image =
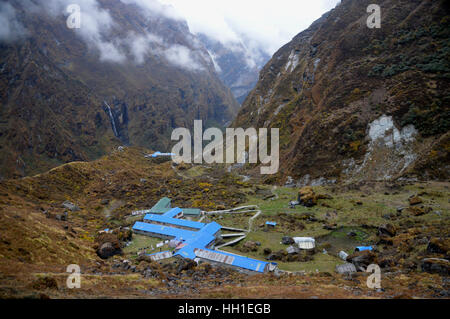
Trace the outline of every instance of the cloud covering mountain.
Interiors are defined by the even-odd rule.
[[[205,70],[204,63],[210,63],[208,56],[199,50],[197,51],[183,45],[166,41],[159,36],[146,31],[144,35],[131,32],[121,36],[116,36],[118,26],[107,9],[102,8],[98,0],[18,0],[19,5],[29,14],[49,15],[55,18],[67,18],[71,12],[67,10],[70,5],[78,5],[81,10],[81,26],[73,31],[92,49],[98,52],[100,61],[107,62],[122,63],[131,59],[138,64],[142,64],[149,54],[163,57],[172,65],[192,71],[200,71]],[[29,33],[17,17],[17,9],[8,3],[0,2],[0,21],[3,27],[0,32],[0,41],[17,41]],[[155,0],[121,0],[121,2],[128,5],[135,4],[144,10],[144,14],[150,16],[161,16],[179,21],[183,21],[181,16],[177,14],[172,7],[162,4]],[[194,47],[196,42],[192,39]]]
[[[257,60],[260,55],[258,51],[262,50],[270,56],[283,45],[290,41],[298,32],[305,29],[325,12],[335,7],[339,0],[318,0],[314,1],[304,0],[279,0],[275,2],[270,0],[229,0],[225,1],[211,0],[158,0],[163,3],[170,4],[183,16],[187,19],[190,28],[193,33],[201,33],[231,48],[239,49],[241,44],[244,44]],[[134,0],[141,3],[148,1],[142,0]]]
[[[0,177],[22,176],[48,169],[58,164],[73,161],[95,159],[119,144],[143,146],[164,151],[170,149],[170,132],[177,127],[190,127],[195,119],[200,119],[214,126],[222,126],[231,121],[239,106],[231,92],[220,80],[208,52],[182,19],[170,17],[170,11],[156,1],[156,9],[142,6],[130,1],[110,0],[21,0],[9,2],[0,0],[0,20],[2,27],[0,34],[0,136]],[[78,4],[81,10],[81,28],[68,28],[67,21],[72,13],[67,11],[67,5]]]

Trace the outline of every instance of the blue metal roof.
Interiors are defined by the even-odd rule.
[[[182,212],[181,208],[177,207],[175,208],[173,208],[166,212],[161,216],[163,216],[171,218],[175,218],[173,217],[177,215],[181,212]]]
[[[163,215],[148,214],[144,217],[144,221],[152,221],[170,224],[171,225],[175,225],[179,226],[192,228],[197,229],[202,229],[207,224],[187,220],[181,219],[177,219]]]
[[[276,226],[278,224],[276,222],[266,221],[266,225]]]
[[[192,231],[168,226],[158,225],[142,222],[136,222],[133,227],[134,230],[156,233],[175,238],[178,240],[183,241],[184,246],[175,253],[174,256],[180,256],[185,258],[196,259],[195,249],[201,249],[233,257],[233,261],[231,265],[256,272],[263,273],[268,262],[261,261],[221,251],[210,250],[206,248],[209,244],[215,240],[215,234],[222,228],[218,223],[214,222],[206,224],[184,220],[171,218],[166,216],[154,215],[150,214],[145,216],[145,220],[162,222],[171,224],[184,226],[191,225],[187,227],[198,228],[200,229],[197,231]],[[181,210],[173,209],[173,214],[175,215]]]
[[[144,231],[148,232],[161,234],[167,236],[173,237],[179,240],[184,240],[185,247],[181,248],[175,255],[180,255],[184,257],[193,259],[195,258],[194,249],[197,248],[204,248],[214,240],[215,238],[214,234],[220,230],[221,226],[215,222],[208,224],[203,228],[199,231],[191,231],[168,226],[158,225],[141,222],[136,222],[133,227],[133,230]]]
[[[269,262],[262,261],[237,255],[230,253],[222,251],[218,251],[209,249],[205,249],[203,250],[209,251],[215,253],[221,254],[234,257],[234,259],[231,265],[242,268],[257,272],[263,273],[266,266]],[[275,264],[277,263],[272,263]]]
[[[194,251],[197,247],[203,249],[207,246],[213,241],[214,241],[215,237],[209,234],[199,234],[201,235],[195,238],[191,238],[186,241],[186,246],[185,246],[177,251],[174,255],[179,255],[185,258],[189,258],[192,259],[196,258]]]
[[[369,250],[369,251],[373,250],[373,247],[371,246],[358,246],[354,249],[357,251],[362,251]]]
[[[212,235],[216,234],[221,228],[221,225],[215,222],[213,222],[206,224],[206,226],[200,230],[203,232],[205,232]]]
[[[175,238],[184,239],[190,238],[190,237],[197,232],[195,232],[178,228],[160,225],[151,224],[143,222],[136,222],[133,227],[132,229],[135,230],[156,233],[161,234],[166,236],[170,236]]]
[[[160,156],[174,156],[177,154],[171,153],[162,153],[158,151],[154,153],[150,155],[150,156],[154,158]]]
[[[200,248],[204,248],[210,244],[215,238],[215,234],[222,228],[217,222],[213,222],[208,224],[199,231],[197,232],[193,232],[197,235],[185,239],[186,246],[180,249],[175,255],[179,255],[186,258],[194,259],[196,257],[193,249]]]

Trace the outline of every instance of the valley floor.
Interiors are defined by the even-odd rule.
[[[289,208],[289,201],[296,200],[298,189],[265,185],[227,173],[225,169],[194,166],[172,167],[170,162],[156,163],[143,157],[147,150],[128,148],[94,162],[65,164],[42,175],[0,182],[0,298],[9,298],[448,298],[450,291],[449,266],[450,199],[448,182],[384,182],[355,185],[337,185],[312,188],[318,197],[316,206]],[[262,260],[270,258],[280,266],[281,274],[246,275],[228,268],[213,267],[206,263],[197,265],[187,260],[169,259],[159,263],[137,257],[137,253],[156,244],[158,240],[134,234],[130,238],[126,231],[139,217],[130,216],[131,211],[151,207],[162,196],[173,198],[173,206],[201,208],[206,211],[226,209],[244,205],[257,205],[262,212],[252,222],[252,228],[245,239],[233,246],[225,246],[223,250]],[[381,289],[367,288],[368,273],[364,272],[342,275],[335,272],[335,267],[346,262],[337,256],[341,250],[356,258],[362,254],[353,254],[355,246],[374,245],[375,251],[363,256],[368,262],[381,266]],[[215,221],[224,226],[247,229],[254,211],[243,214],[212,214],[203,218],[203,222]],[[288,246],[281,243],[284,236],[293,237],[315,237],[317,246],[313,252],[290,255],[284,252]],[[117,255],[102,260],[96,252],[101,241],[99,232],[106,228],[116,230]],[[81,288],[67,288],[67,267],[72,263],[81,267]],[[265,221],[274,221],[278,225],[268,229]],[[75,207],[61,204],[72,202]]]

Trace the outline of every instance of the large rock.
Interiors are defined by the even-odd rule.
[[[104,233],[99,235],[96,239],[96,243],[97,249],[96,251],[98,256],[103,259],[106,259],[114,255],[119,254],[122,252],[120,245],[120,243],[116,235],[112,234]]]
[[[283,256],[282,252],[280,251],[276,252],[274,252],[270,254],[266,258],[266,260],[282,260]]]
[[[356,268],[354,264],[350,263],[348,263],[341,265],[337,265],[335,269],[336,272],[340,274],[347,274],[354,273],[356,272]]]
[[[317,205],[317,197],[315,193],[312,188],[313,187],[307,186],[300,189],[298,195],[298,202],[302,205],[307,207],[311,207]]]
[[[449,276],[450,274],[450,263],[449,261],[445,259],[435,258],[427,258],[422,260],[421,267],[422,271],[439,274],[445,276]]]
[[[62,207],[63,207],[72,211],[78,211],[81,209],[78,206],[73,203],[69,201],[66,201],[62,203]]]
[[[359,271],[365,271],[368,265],[375,263],[376,263],[376,254],[371,251],[366,251],[368,250],[364,251],[356,252],[355,253],[347,257],[347,262],[349,262],[355,265],[356,269]]]
[[[379,227],[378,230],[379,235],[384,234],[392,237],[396,235],[396,227],[391,224],[384,224]]]
[[[295,243],[294,239],[293,238],[288,236],[284,236],[282,239],[282,244],[287,245],[291,245]]]
[[[422,216],[422,215],[430,213],[432,211],[431,207],[415,206],[413,207],[408,207],[406,210],[406,212],[415,216]]]
[[[408,199],[409,203],[411,206],[421,204],[423,202],[421,198],[417,196],[413,196]]]
[[[391,236],[382,233],[382,234],[379,235],[379,239],[378,244],[383,245],[393,245],[393,240]]]
[[[328,224],[324,224],[323,227],[324,229],[329,230],[336,230],[337,228],[337,223],[326,223]]]
[[[246,241],[243,245],[241,249],[241,251],[246,252],[253,252],[258,250],[258,246],[255,242],[251,241]]]
[[[428,252],[433,253],[442,254],[446,254],[449,250],[450,244],[450,240],[448,239],[434,238],[432,238],[428,244],[427,249]]]
[[[40,290],[50,289],[54,289],[56,290],[58,289],[58,285],[56,280],[55,279],[51,277],[50,277],[47,276],[36,279],[32,284],[33,289]]]
[[[177,271],[179,273],[185,270],[189,270],[193,269],[197,266],[196,262],[190,259],[181,259],[178,266]]]
[[[106,259],[119,253],[121,251],[117,249],[114,244],[110,242],[105,242],[107,243],[104,243],[98,248],[97,253],[100,258],[105,259]]]
[[[295,254],[299,252],[300,250],[299,248],[291,245],[292,246],[290,246],[287,248],[286,249],[287,253],[290,254]]]

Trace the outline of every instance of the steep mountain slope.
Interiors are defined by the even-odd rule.
[[[243,103],[248,94],[255,86],[258,80],[260,71],[270,58],[266,53],[258,49],[253,53],[241,43],[233,43],[227,46],[218,41],[203,34],[198,34],[199,39],[205,46],[208,50],[216,64],[216,69],[220,78],[226,86],[230,88],[233,94],[239,103]]]
[[[144,10],[132,1],[108,0],[71,1],[61,0],[44,1],[36,0],[23,0],[10,3],[1,2],[1,13],[15,29],[19,26],[23,32],[10,38],[0,35],[0,149],[0,178],[19,176],[45,170],[63,162],[96,158],[113,147],[122,144],[138,145],[164,150],[169,147],[171,130],[176,127],[191,127],[194,119],[201,119],[212,125],[223,125],[232,120],[239,106],[229,89],[225,87],[217,76],[213,63],[206,50],[195,36],[191,34],[185,22],[156,11]],[[79,3],[81,8],[81,29],[71,29],[66,26],[66,6],[72,3]]]
[[[279,127],[280,131],[281,170],[276,179],[284,180],[289,175],[295,178],[299,184],[321,184],[338,180],[386,180],[405,175],[427,178],[447,179],[449,175],[450,123],[450,63],[450,22],[448,2],[420,0],[410,1],[379,1],[382,13],[381,28],[367,28],[367,7],[373,1],[343,0],[341,4],[321,18],[279,50],[261,72],[259,83],[245,101],[241,110],[233,124],[237,127]]]

